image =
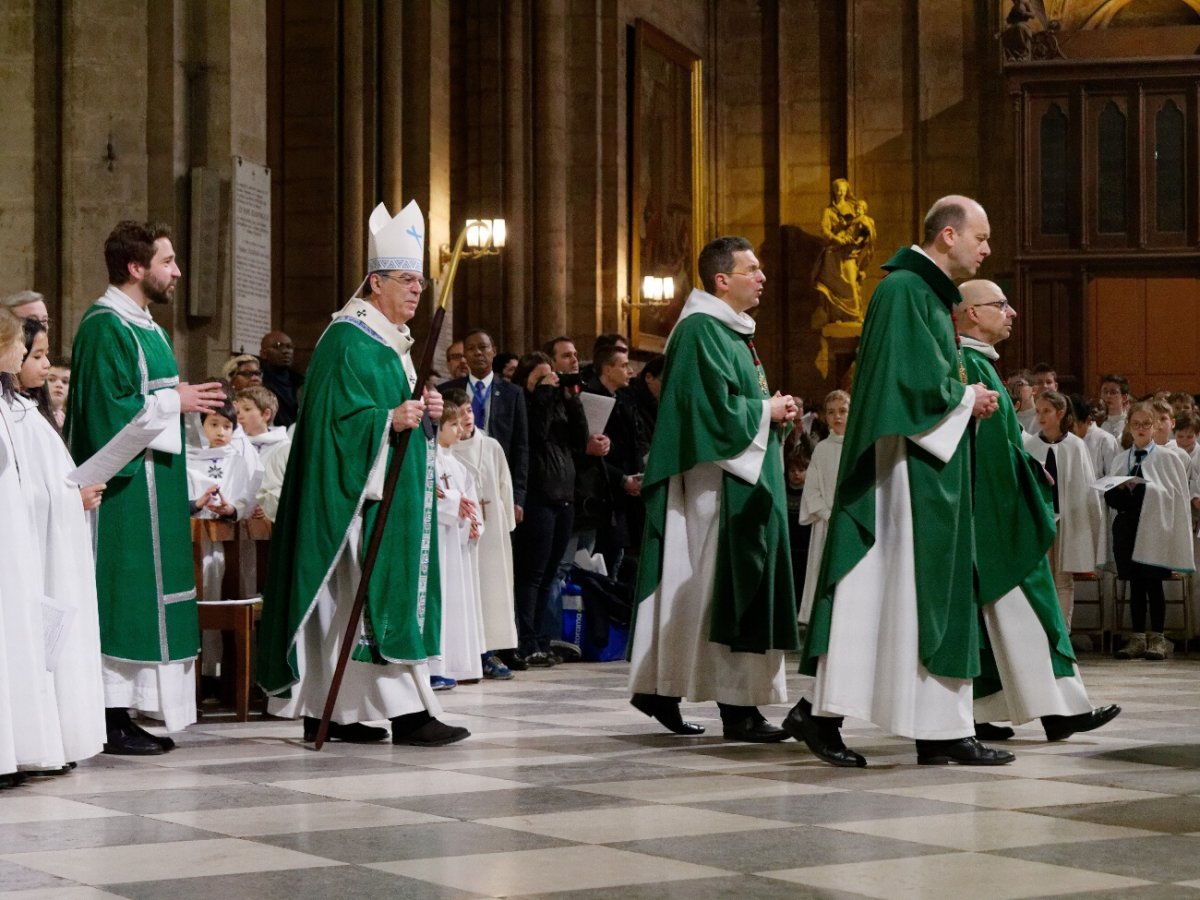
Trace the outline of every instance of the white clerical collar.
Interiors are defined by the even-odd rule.
[[[139,327],[152,330],[158,328],[148,309],[144,308],[116,286],[109,285],[104,295],[98,300],[98,304],[111,309],[115,312],[124,320]]]
[[[702,314],[709,315],[739,334],[752,336],[756,329],[756,321],[745,312],[736,312],[725,302],[713,295],[699,289],[693,289],[683,307],[678,322],[694,314]]]
[[[960,334],[961,347],[974,349],[990,359],[994,361],[998,361],[999,355],[994,346],[990,344],[965,334]]]
[[[489,371],[483,379],[476,378],[473,374],[468,373],[468,385],[473,391],[476,383],[481,382],[484,384],[485,389],[491,390],[490,389],[494,379],[494,373]]]

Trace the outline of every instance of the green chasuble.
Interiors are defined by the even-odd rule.
[[[1054,513],[1040,463],[1024,450],[1021,431],[1012,402],[991,361],[980,350],[964,345],[962,355],[968,383],[981,382],[999,394],[999,408],[993,416],[977,423],[974,441],[974,495],[976,532],[979,543],[976,563],[979,604],[990,604],[1019,586],[1045,630],[1054,673],[1058,677],[1072,676],[1075,658],[1061,613],[1047,554],[1055,536]],[[989,646],[982,649],[981,674],[974,680],[974,696],[985,697],[1001,689],[999,674]]]
[[[892,436],[913,437],[932,429],[959,404],[967,387],[960,377],[951,308],[961,298],[955,285],[926,255],[904,247],[883,268],[889,272],[871,297],[857,359],[851,411],[846,431],[836,493],[801,665],[802,673],[815,674],[819,657],[827,653],[835,588],[876,543],[876,441]],[[973,585],[973,533],[970,498],[970,457],[968,432],[964,433],[954,454],[947,463],[910,441],[906,441],[907,469],[910,483],[918,633],[918,657],[930,674],[957,679],[973,678],[979,671],[979,632]]]
[[[102,654],[120,660],[157,664],[197,657],[199,639],[186,476],[186,458],[182,450],[182,424],[177,414],[168,417],[177,431],[177,454],[148,448],[127,462],[109,482],[97,514],[96,574]],[[92,456],[142,412],[151,393],[172,390],[180,381],[170,339],[132,299],[113,288],[84,314],[72,347],[73,383],[68,399],[65,435],[75,462],[80,463]],[[164,404],[177,411],[178,404],[173,395]]]
[[[712,315],[698,311],[681,319],[672,332],[667,348],[658,418],[642,486],[646,521],[635,597],[640,601],[653,594],[662,578],[663,566],[672,564],[663,554],[669,481],[700,464],[732,459],[748,448],[760,429],[764,400],[770,398],[764,372],[751,345],[752,335],[741,335]],[[783,430],[773,424],[768,430],[767,447],[758,480],[751,484],[727,472],[723,472],[709,639],[739,652],[797,649],[796,608],[791,566],[781,444]],[[695,291],[708,302],[727,306],[718,298]]]
[[[259,681],[269,694],[286,697],[299,678],[295,642],[346,548],[350,528],[356,516],[363,516],[360,562],[377,519],[379,501],[367,498],[373,467],[386,465],[394,450],[380,451],[389,437],[392,410],[412,397],[410,382],[396,343],[412,344],[375,309],[362,301],[351,301],[335,318],[319,340],[310,363],[272,537],[259,640]],[[352,654],[355,660],[378,663],[422,661],[440,652],[441,603],[436,542],[434,452],[420,428],[410,438],[368,593],[359,640]],[[336,603],[352,604],[353,595],[336,597]],[[373,482],[383,485],[378,471]],[[390,329],[392,342],[382,335]]]

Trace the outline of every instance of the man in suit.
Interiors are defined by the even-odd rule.
[[[468,368],[468,376],[453,379],[442,384],[438,389],[460,388],[466,391],[470,399],[476,425],[502,445],[510,471],[517,523],[522,520],[525,500],[528,463],[528,438],[525,402],[522,387],[494,376],[492,366],[497,349],[488,333],[481,329],[471,329],[464,338],[462,344]]]

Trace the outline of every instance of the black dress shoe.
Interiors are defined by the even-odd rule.
[[[1003,726],[998,726],[990,723],[982,722],[975,722],[975,738],[982,740],[1000,741],[1010,739],[1015,736],[1015,731],[1011,727]]]
[[[143,728],[135,722],[131,720],[130,725],[136,732],[154,741],[162,748],[165,753],[175,749],[176,745],[173,739],[168,736],[159,736],[152,733]]]
[[[1010,763],[1015,760],[1015,756],[1010,752],[987,747],[983,745],[974,737],[966,737],[955,740],[916,740],[916,746],[919,765],[943,765],[954,763],[965,765],[1002,765]]]
[[[1097,708],[1087,713],[1070,716],[1048,715],[1040,718],[1048,740],[1052,742],[1063,740],[1076,733],[1094,730],[1108,723],[1121,712],[1121,708],[1116,704]]]
[[[524,658],[520,653],[514,649],[501,650],[496,654],[509,669],[513,671],[525,671],[529,668]]]
[[[865,767],[867,763],[864,757],[845,746],[840,735],[841,718],[813,716],[810,701],[802,698],[789,712],[782,724],[784,730],[798,741],[802,741],[819,759],[837,767]]]
[[[133,755],[137,756],[154,755],[160,755],[165,752],[161,745],[152,738],[130,727],[110,728],[107,733],[107,740],[103,747],[103,752],[112,755]]]
[[[331,722],[329,726],[327,740],[334,740],[350,743],[370,743],[380,741],[388,737],[388,729],[382,727],[370,726],[359,723],[342,724]],[[315,742],[320,724],[320,719],[313,717],[304,717],[304,725],[303,738],[304,742]]]
[[[392,743],[396,745],[406,745],[428,747],[439,747],[460,741],[470,736],[469,730],[462,727],[450,726],[432,717],[423,724],[412,730],[400,733],[393,727]]]
[[[652,694],[639,693],[633,695],[630,701],[631,705],[644,714],[655,719],[672,733],[683,735],[698,735],[704,733],[705,728],[697,723],[687,722],[682,719],[679,707],[679,698],[661,696]]]
[[[723,737],[727,740],[755,743],[773,743],[785,740],[789,737],[788,732],[766,721],[756,709],[753,712],[742,717],[728,720],[723,719]]]

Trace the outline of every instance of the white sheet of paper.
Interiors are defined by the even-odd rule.
[[[1134,476],[1109,475],[1098,479],[1089,486],[1093,489],[1103,493],[1132,479]]]
[[[73,621],[76,611],[74,607],[66,607],[47,595],[42,597],[42,609],[45,655],[45,666],[47,671],[53,672],[57,665],[65,642],[65,638]]]
[[[588,424],[589,434],[602,434],[615,406],[615,398],[586,392],[579,395],[584,408]]]
[[[149,425],[151,417],[143,410],[94,455],[86,460],[67,476],[69,481],[82,487],[107,482],[129,462],[143,452],[164,429]]]

